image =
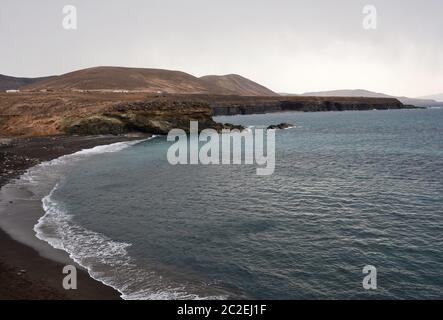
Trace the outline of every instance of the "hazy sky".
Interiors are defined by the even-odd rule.
[[[307,1],[289,0],[124,0],[38,0],[1,0],[0,19],[0,73],[15,76],[40,76],[63,73],[87,67],[106,65],[161,68],[185,71],[194,75],[239,73],[278,92],[299,93],[308,91],[361,88],[396,95],[418,96],[443,92],[443,0],[437,0],[311,0]],[[70,4],[77,8],[78,30],[65,30],[62,25],[64,6]],[[363,29],[363,7],[369,4],[377,8],[377,30]]]

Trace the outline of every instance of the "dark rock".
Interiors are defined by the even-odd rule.
[[[222,98],[218,97],[209,97],[205,99],[211,106],[214,110],[214,115],[218,116],[242,114],[240,115],[270,113],[291,111],[304,112],[335,111],[356,110],[373,110],[400,109],[409,108],[412,106],[405,106],[398,100],[394,98],[377,98],[355,97],[319,97],[297,96],[295,97],[226,97]]]
[[[11,147],[12,145],[13,140],[12,139],[2,138],[0,140],[0,148],[2,148]]]
[[[127,131],[125,124],[121,121],[117,119],[103,116],[96,115],[88,118],[77,121],[70,125],[65,131],[69,134],[92,135],[107,134],[121,134]]]
[[[241,131],[245,129],[244,127],[240,125],[235,125],[230,123],[226,123],[223,125],[224,129],[234,130],[238,130]]]
[[[271,125],[267,127],[268,130],[285,129],[293,127],[293,125],[286,123],[281,123],[277,125]]]
[[[187,101],[159,101],[133,102],[119,105],[109,108],[102,113],[93,115],[67,124],[63,131],[69,134],[87,135],[108,134],[113,134],[117,135],[132,132],[141,132],[146,133],[167,135],[171,129],[181,129],[189,133],[190,125],[190,121],[198,121],[199,131],[210,128],[219,131],[226,128],[244,130],[242,126],[227,124],[224,125],[216,122],[212,119],[213,112],[212,108],[206,103]]]

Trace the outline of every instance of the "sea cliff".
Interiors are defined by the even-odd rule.
[[[0,137],[17,136],[45,136],[69,134],[73,135],[122,134],[132,132],[140,132],[154,134],[166,134],[172,129],[177,128],[189,131],[189,121],[198,121],[200,129],[212,128],[218,130],[225,128],[233,128],[233,125],[216,123],[212,116],[226,115],[253,114],[294,111],[298,112],[400,109],[413,107],[404,105],[396,99],[384,98],[311,97],[250,97],[219,95],[153,95],[138,93],[57,92],[43,93],[29,93],[0,94]]]

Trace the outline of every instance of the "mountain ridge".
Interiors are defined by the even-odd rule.
[[[436,94],[428,95],[419,97],[417,98],[424,99],[430,99],[435,100],[439,102],[443,103],[443,93],[439,93],[441,94]]]
[[[162,69],[146,68],[133,68],[121,67],[102,66],[78,70],[57,76],[54,76],[29,80],[12,87],[9,83],[15,79],[14,77],[9,77],[10,81],[5,83],[2,90],[13,89],[19,89],[27,91],[40,91],[44,90],[67,91],[135,91],[151,93],[184,94],[206,94],[229,95],[239,95],[243,96],[254,95],[277,95],[276,93],[265,87],[251,80],[238,75],[215,76],[211,76],[199,78],[187,73],[180,71]]]

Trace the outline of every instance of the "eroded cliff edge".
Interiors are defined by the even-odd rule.
[[[302,96],[286,97],[282,96],[278,97],[237,97],[233,96],[225,97],[215,96],[211,97],[207,96],[200,96],[201,101],[209,103],[214,111],[214,116],[223,115],[252,114],[257,114],[279,112],[309,112],[332,111],[344,111],[351,110],[355,111],[396,109],[415,108],[414,106],[405,106],[398,100],[394,98],[374,98],[336,97],[308,97]]]
[[[226,115],[297,111],[305,112],[312,111],[329,111],[387,109],[401,109],[409,107],[394,99],[375,98],[311,97],[252,97],[201,95],[149,95],[142,93],[53,92],[40,93],[32,92],[27,92],[16,94],[0,94],[0,136],[4,137],[13,136],[42,136],[68,134],[86,135],[109,134],[122,134],[132,132],[140,132],[156,134],[166,134],[172,129],[177,128],[189,131],[189,121],[199,121],[199,129],[212,128],[218,130],[226,127],[231,129],[233,125],[216,123],[213,119],[213,115]]]
[[[199,129],[201,130],[211,128],[219,131],[226,126],[216,122],[212,119],[213,109],[207,104],[199,102],[190,102],[159,100],[153,101],[141,101],[137,102],[123,103],[107,108],[96,114],[78,119],[73,119],[70,121],[65,121],[65,124],[61,130],[69,134],[122,134],[130,132],[140,132],[166,135],[171,130],[177,128],[189,131],[190,121],[198,121]]]

